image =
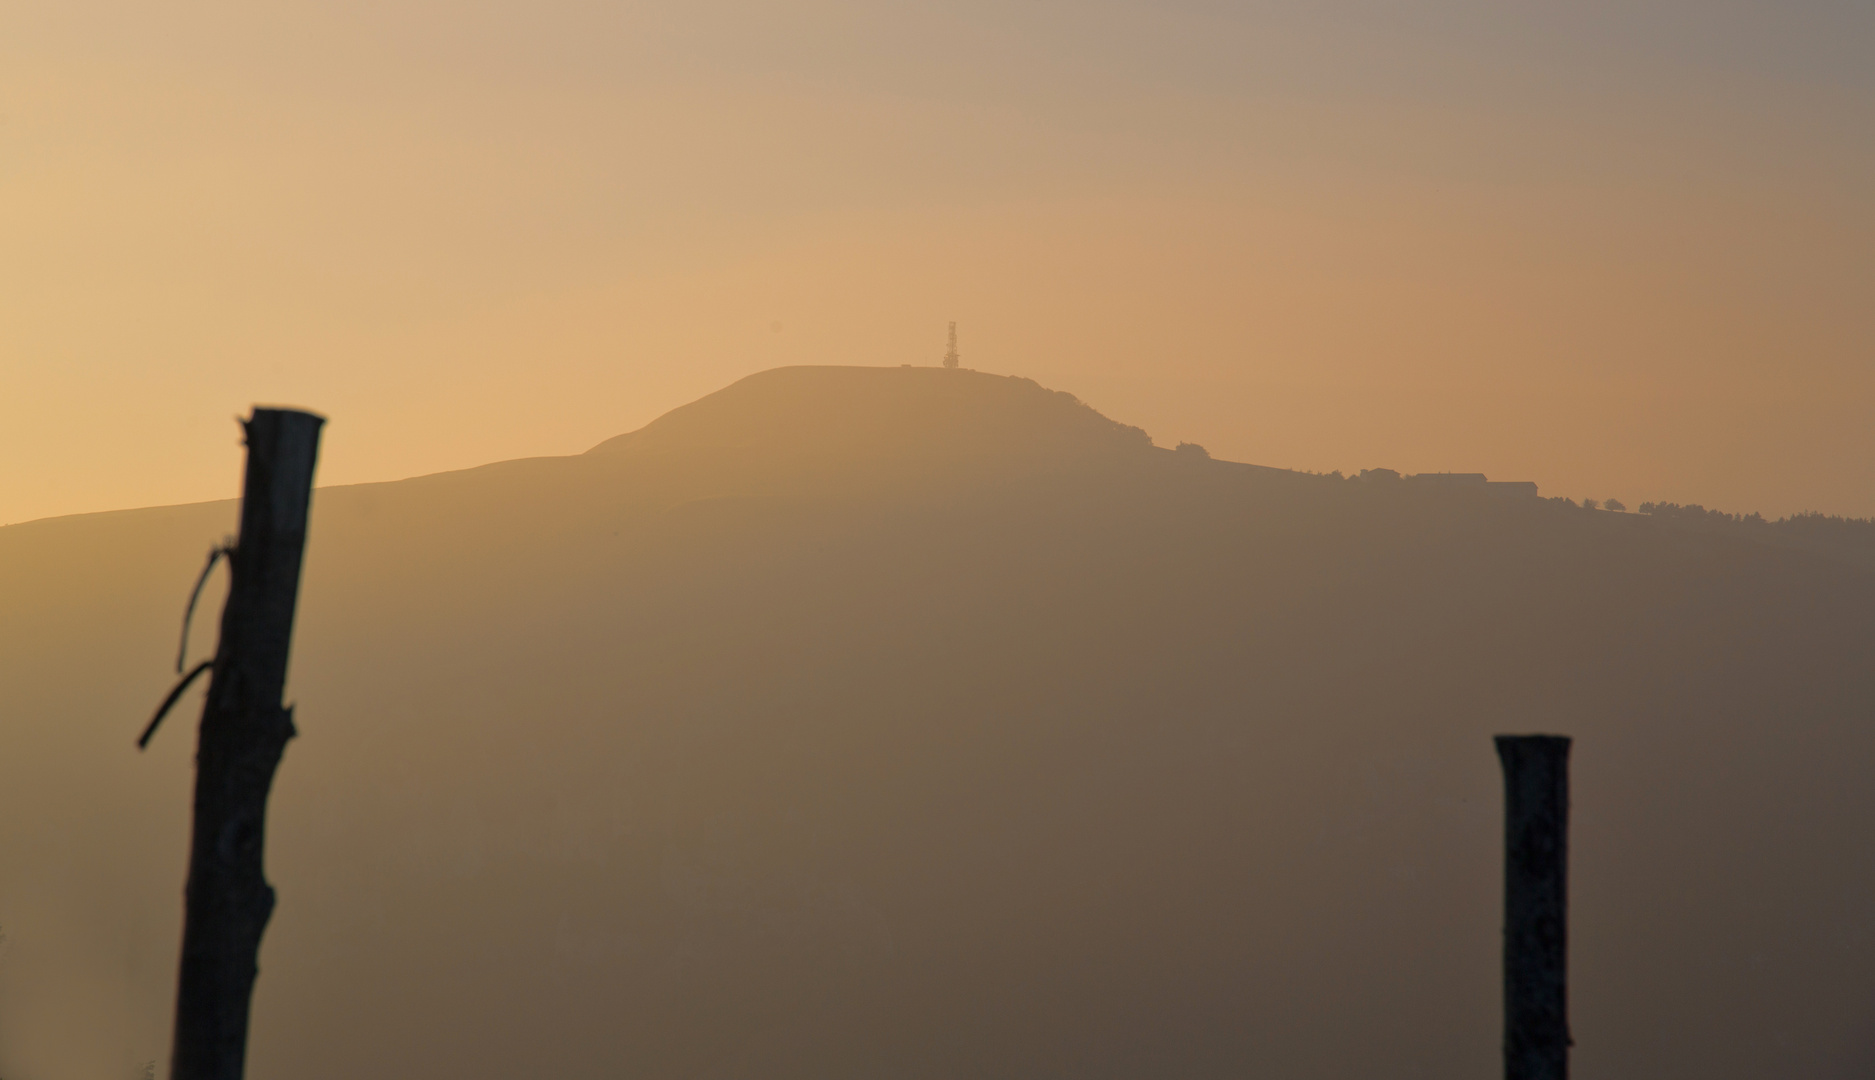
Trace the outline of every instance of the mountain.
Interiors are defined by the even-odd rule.
[[[274,788],[267,857],[280,900],[263,952],[249,1063],[256,1077],[950,1078],[1484,1076],[1497,1070],[1501,804],[1493,732],[1574,734],[1571,1005],[1579,1073],[1609,1078],[1860,1076],[1875,1068],[1864,1003],[1875,996],[1875,784],[1874,574],[1829,552],[1467,488],[1303,475],[1178,453],[1028,380],[925,368],[788,368],[754,376],[586,453],[317,492],[289,691],[299,728]],[[233,502],[52,519],[0,529],[0,1072],[16,1080],[124,1074],[166,1054],[191,780],[193,694],[140,756],[132,740],[171,680],[180,605],[209,545],[234,528]],[[203,618],[191,654],[213,647]]]

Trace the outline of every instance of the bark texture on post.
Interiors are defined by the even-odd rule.
[[[170,1080],[241,1080],[259,944],[274,904],[274,892],[263,876],[265,809],[272,780],[294,725],[282,701],[307,523],[309,502],[322,418],[304,412],[257,408],[245,425],[248,451],[238,544],[231,557],[231,581],[200,727],[185,919]]]
[[[1506,790],[1504,966],[1504,1055],[1506,1080],[1567,1080],[1570,1039],[1566,1006],[1568,763],[1571,741],[1568,737],[1547,735],[1497,736],[1495,740]]]

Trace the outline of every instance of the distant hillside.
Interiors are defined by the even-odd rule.
[[[1875,997],[1875,783],[1874,574],[1827,554],[1537,499],[1297,474],[1180,454],[1028,380],[928,369],[793,368],[759,374],[585,454],[318,492],[291,687],[302,737],[288,748],[270,819],[270,875],[281,890],[257,996],[252,1074],[276,1078],[1022,1078],[1488,1076],[1496,1071],[1500,802],[1492,732],[1561,731],[1576,735],[1571,1008],[1579,1075],[1624,1080],[1858,1076],[1875,1069],[1863,1004]],[[187,824],[193,704],[139,757],[131,741],[168,684],[181,601],[207,547],[234,524],[229,502],[58,519],[0,528],[0,1076],[30,1080],[123,1074],[165,1054]]]

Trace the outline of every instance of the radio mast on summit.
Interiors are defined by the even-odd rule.
[[[948,343],[948,349],[943,359],[943,366],[947,369],[956,369],[959,365],[959,356],[957,348],[957,339],[956,322],[952,320],[949,324]]]

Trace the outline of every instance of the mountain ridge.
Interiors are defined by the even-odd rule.
[[[1875,796],[1867,782],[1875,576],[1820,556],[1551,501],[1259,469],[1141,445],[1099,427],[1050,390],[965,378],[1060,426],[1033,440],[990,422],[947,444],[916,424],[851,423],[829,443],[725,445],[730,408],[658,448],[520,461],[317,493],[289,689],[301,735],[287,749],[269,819],[269,875],[281,891],[256,998],[252,1068],[288,1080],[409,1075],[717,1078],[1297,1076],[1484,1073],[1497,1059],[1498,789],[1491,734],[1544,728],[1576,735],[1571,1007],[1580,1069],[1609,1077],[1857,1075],[1875,1066],[1854,1003],[1875,992],[1875,940],[1857,931],[1875,881]],[[193,697],[140,757],[131,742],[171,679],[180,607],[206,548],[233,527],[233,500],[38,522],[0,530],[0,914],[13,945],[0,979],[0,1071],[57,1079],[160,1059],[167,1030],[187,830]],[[192,657],[213,647],[200,618]]]

